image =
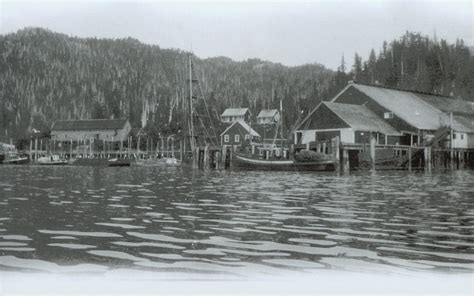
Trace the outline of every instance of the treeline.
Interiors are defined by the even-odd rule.
[[[188,53],[180,50],[163,49],[155,45],[146,45],[134,39],[117,39],[76,38],[38,28],[27,28],[14,33],[0,36],[0,137],[26,138],[33,128],[47,133],[53,122],[60,119],[129,118],[133,127],[141,127],[142,121],[147,122],[148,128],[163,133],[174,133],[183,128],[182,112],[184,103],[188,98]],[[290,67],[256,59],[238,62],[222,57],[206,59],[194,58],[198,76],[213,116],[220,114],[227,107],[249,107],[255,116],[262,108],[278,108],[279,101],[283,100],[288,128],[301,117],[301,110],[311,108],[317,102],[326,97],[333,80],[334,72],[318,64]]]
[[[155,45],[146,45],[132,38],[118,39],[77,38],[38,28],[27,28],[14,33],[0,36],[0,140],[26,138],[34,128],[46,134],[55,120],[65,119],[114,118],[129,118],[133,127],[140,127],[144,121],[149,132],[167,134],[176,133],[184,129],[183,110],[188,97],[188,52],[172,49],[163,49]],[[367,61],[363,61],[357,53],[353,67],[346,66],[344,59],[336,73],[318,64],[290,67],[253,58],[239,63],[224,57],[204,59],[194,58],[196,69],[213,118],[229,107],[249,107],[255,117],[262,108],[279,108],[279,101],[283,101],[285,130],[288,131],[322,100],[329,99],[344,87],[349,80],[456,96],[474,100],[474,60],[468,49],[460,39],[454,44],[430,39],[419,34],[408,33],[401,38],[390,43],[384,42],[380,52],[372,51]]]
[[[351,68],[346,67],[343,57],[336,75],[336,83],[338,87],[342,87],[350,80],[371,84],[376,84],[391,87],[445,95],[474,101],[474,58],[470,49],[463,41],[458,39],[453,45],[444,40],[431,39],[418,33],[407,32],[404,36],[390,43],[384,42],[378,54],[372,49],[367,60],[363,61],[359,55],[355,52],[354,62]]]

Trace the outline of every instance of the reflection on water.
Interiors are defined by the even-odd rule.
[[[474,271],[474,206],[474,171],[463,171],[441,174],[394,172],[363,173],[344,176],[327,173],[248,172],[206,172],[177,168],[128,168],[0,166],[0,269],[4,271],[103,272],[118,269],[128,269],[174,273],[206,273],[217,276],[245,277],[251,274],[273,274],[328,269],[397,273],[422,270],[468,272]]]

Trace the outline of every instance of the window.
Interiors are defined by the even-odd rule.
[[[384,115],[384,119],[390,119],[394,118],[394,116],[393,112],[385,112]]]
[[[453,133],[453,139],[456,139],[456,133]]]
[[[464,138],[464,134],[460,134],[460,139],[463,140]]]
[[[250,135],[248,134],[245,135],[245,140],[249,140],[250,139]]]
[[[227,142],[225,143],[229,142],[229,135],[225,134],[227,135],[224,135],[224,142]]]
[[[235,143],[236,142],[240,142],[240,135],[236,134],[234,138]]]

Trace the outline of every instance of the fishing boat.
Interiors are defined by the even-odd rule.
[[[232,163],[234,168],[257,170],[284,171],[334,171],[336,163],[331,158],[309,161],[301,161],[294,159],[258,159],[234,153],[232,156]]]
[[[283,147],[283,112],[282,103],[280,100],[280,134],[281,138],[280,147],[275,144],[278,132],[278,127],[275,133],[275,136],[271,145],[263,145],[263,147],[258,147],[261,153],[257,154],[248,153],[248,155],[241,154],[234,152],[231,159],[234,168],[257,170],[284,171],[334,171],[336,168],[336,162],[331,155],[324,154],[306,150],[290,155],[288,150]]]
[[[59,155],[49,155],[51,156],[47,156],[39,157],[36,162],[36,163],[40,165],[66,165],[69,163],[68,160],[60,158]]]

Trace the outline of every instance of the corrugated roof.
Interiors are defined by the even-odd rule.
[[[261,137],[259,133],[257,132],[252,128],[246,123],[246,122],[240,120],[236,121],[227,127],[221,134],[221,136],[224,134],[231,128],[236,124],[240,124],[244,129],[244,130],[249,131],[251,135],[257,137]]]
[[[448,113],[452,112],[462,114],[470,114],[474,117],[474,106],[472,102],[464,101],[466,100],[456,99],[451,97],[432,95],[429,94],[417,93],[418,96],[426,102],[432,105],[440,110]]]
[[[250,110],[247,108],[228,108],[223,112],[221,116],[243,116]]]
[[[421,130],[437,130],[443,125],[449,124],[449,116],[434,106],[426,102],[420,97],[420,93],[399,90],[353,83],[348,86],[352,86],[371,98],[385,108],[393,112],[395,115],[414,127]],[[461,131],[466,130],[466,127],[454,121],[453,125],[454,129]],[[337,100],[338,96],[333,99],[333,102]]]
[[[69,130],[91,130],[118,129],[122,129],[125,125],[128,119],[118,119],[114,120],[102,119],[96,119],[92,120],[60,120],[55,122],[52,127],[52,131]]]
[[[379,132],[388,135],[401,135],[395,129],[382,119],[380,118],[366,107],[362,105],[356,105],[326,102],[321,103],[326,106],[339,117],[355,130],[362,131],[370,131]]]
[[[263,109],[265,110],[261,110],[257,117],[258,118],[269,118],[267,117],[273,118],[278,112],[278,110],[276,109]]]
[[[454,115],[453,117],[455,121],[461,124],[466,127],[466,130],[462,130],[470,133],[474,133],[474,118],[473,116],[459,115]]]

